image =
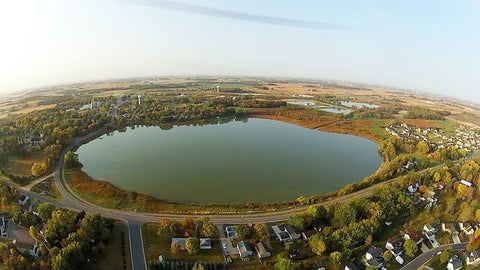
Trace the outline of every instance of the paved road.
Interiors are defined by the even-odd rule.
[[[143,241],[141,229],[141,224],[134,221],[128,222],[129,228],[129,236],[132,264],[133,270],[147,270],[146,260],[144,252]]]
[[[458,244],[450,244],[442,245],[436,248],[431,249],[428,251],[420,255],[400,269],[403,270],[415,270],[419,269],[426,263],[431,259],[433,258],[432,256],[438,252],[444,250],[448,247],[452,247],[453,250],[456,251],[464,249],[467,243],[460,243]]]

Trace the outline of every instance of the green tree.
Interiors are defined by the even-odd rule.
[[[330,254],[330,261],[334,264],[338,264],[340,261],[342,257],[342,254],[340,252],[336,251]]]
[[[274,269],[277,270],[294,270],[294,266],[293,261],[290,260],[285,258],[279,258],[277,262],[274,266]]]
[[[195,264],[192,269],[193,270],[203,270],[205,269],[203,265],[198,263],[195,263]]]
[[[266,239],[267,235],[266,230],[266,225],[262,223],[258,223],[253,226],[253,227],[255,234],[258,238],[259,239]]]
[[[200,246],[199,239],[197,238],[191,237],[186,239],[185,248],[187,251],[189,255],[193,255],[198,254],[198,253],[200,250]]]
[[[404,246],[404,250],[406,255],[410,257],[414,257],[417,251],[418,251],[418,247],[416,243],[412,240],[409,239],[405,241]]]
[[[251,232],[249,227],[244,224],[242,224],[236,227],[236,234],[237,238],[243,240],[250,236]]]
[[[396,150],[395,146],[392,142],[391,140],[383,140],[379,145],[379,154],[383,157],[384,161],[389,161],[393,160],[396,155]]]
[[[105,230],[105,225],[104,227],[103,219],[100,214],[96,213],[87,213],[81,222],[82,227],[86,232],[89,237],[94,240],[103,240],[102,236]]]
[[[53,204],[44,202],[44,203],[39,204],[38,208],[37,206],[37,210],[38,216],[45,222],[52,218],[52,214],[56,209],[56,208]]]
[[[429,151],[430,150],[428,145],[425,141],[421,140],[422,141],[419,141],[416,147],[418,152],[422,153],[423,154],[427,154]]]
[[[80,168],[83,166],[78,159],[78,155],[71,151],[69,151],[65,154],[64,161],[65,167],[71,169],[76,168]]]
[[[443,263],[445,263],[449,261],[451,254],[452,248],[450,247],[444,250],[440,256],[440,261]]]
[[[325,207],[323,206],[318,206],[312,205],[307,208],[306,213],[312,217],[314,221],[315,220],[324,220],[326,216],[327,211]]]
[[[52,213],[52,217],[47,223],[45,234],[47,240],[50,244],[54,244],[60,241],[76,230],[76,226],[75,221],[76,214],[73,212],[66,209],[57,209]]]
[[[289,220],[289,224],[290,224],[296,228],[300,230],[304,230],[307,224],[306,225],[305,215],[303,214],[294,214],[296,215],[292,215]]]
[[[355,210],[351,205],[347,204],[336,204],[332,207],[334,207],[334,213],[332,221],[332,225],[333,225],[338,228],[347,227],[350,223],[355,222],[356,218],[356,214],[357,214]]]
[[[201,223],[201,227],[199,228],[200,232],[200,234],[204,237],[214,238],[218,236],[218,231],[216,226],[207,219]]]
[[[390,250],[386,250],[383,254],[383,259],[387,262],[389,262],[392,258],[392,252],[391,254]]]
[[[318,255],[320,256],[325,252],[327,248],[326,245],[323,240],[321,234],[318,233],[311,237],[311,238],[309,242],[309,245],[313,252]]]
[[[53,270],[70,270],[77,269],[79,265],[85,261],[84,255],[82,251],[82,246],[77,242],[73,242],[68,245],[64,248],[60,250],[60,252],[57,256],[53,258],[52,262],[52,266]]]

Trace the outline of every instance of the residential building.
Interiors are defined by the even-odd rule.
[[[271,253],[268,251],[266,249],[263,243],[263,242],[259,241],[255,246],[255,249],[259,258],[266,258],[271,256]]]
[[[461,270],[463,268],[463,264],[460,258],[456,255],[451,258],[450,259],[447,265],[447,270]]]
[[[246,259],[253,255],[253,251],[250,245],[247,241],[241,241],[237,243],[237,247],[240,257],[245,260]]]

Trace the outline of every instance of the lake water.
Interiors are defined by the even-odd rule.
[[[118,131],[101,137],[81,146],[77,151],[80,160],[84,165],[83,170],[96,179],[106,180],[121,188],[145,193],[170,200],[189,202],[270,202],[292,200],[298,197],[327,193],[338,189],[349,183],[360,180],[372,173],[380,166],[381,159],[377,152],[378,148],[375,143],[366,139],[354,136],[322,132],[278,121],[259,119],[247,119],[220,124],[213,124],[201,126],[175,126],[167,131],[157,127],[143,127],[129,128],[123,132]]]

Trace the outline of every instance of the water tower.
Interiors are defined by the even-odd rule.
[[[217,93],[219,93],[220,88],[218,84],[216,87]]]
[[[141,105],[141,95],[139,95],[137,96],[138,100],[138,105]]]

